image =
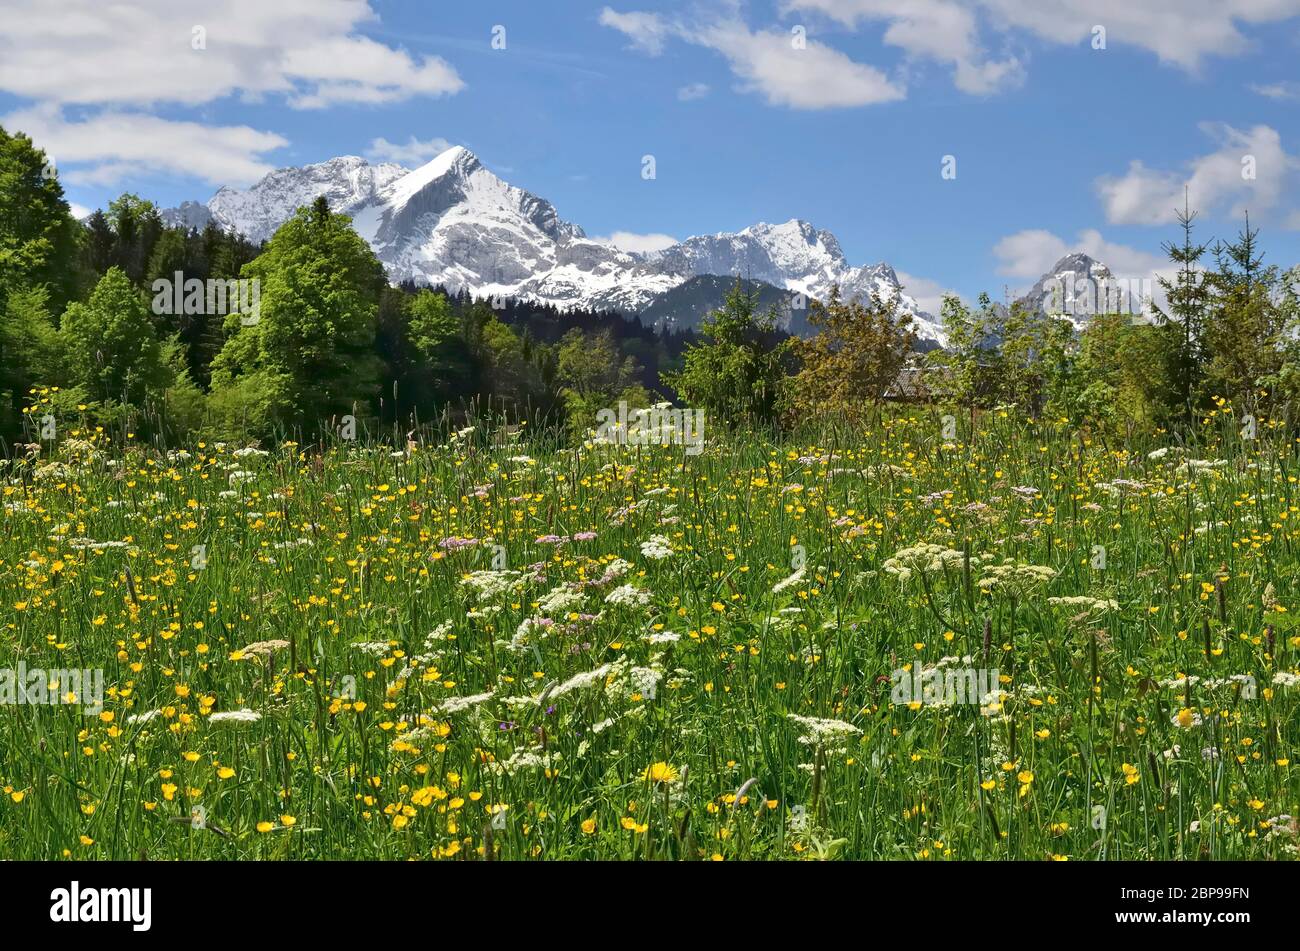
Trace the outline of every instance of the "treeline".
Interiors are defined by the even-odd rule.
[[[790,338],[739,283],[697,332],[660,333],[615,313],[569,312],[517,301],[490,301],[415,285],[391,286],[373,251],[323,199],[299,211],[260,247],[211,225],[201,231],[167,226],[153,204],[126,194],[81,224],[72,218],[58,181],[27,137],[0,130],[0,434],[7,444],[38,439],[41,420],[68,421],[156,440],[316,438],[351,416],[359,426],[395,433],[487,411],[511,421],[585,434],[601,409],[669,400],[704,411],[711,425],[792,429],[815,417],[861,423],[891,399],[922,400],[975,410],[1004,406],[1118,434],[1178,427],[1229,402],[1237,413],[1276,417],[1300,392],[1300,269],[1285,271],[1265,261],[1250,223],[1228,241],[1196,243],[1193,214],[1183,211],[1179,239],[1166,245],[1173,277],[1161,280],[1163,302],[1147,317],[1125,313],[1094,313],[1081,329],[1034,306],[995,304],[983,295],[973,308],[952,296],[942,306],[948,347],[918,355],[911,318],[881,299],[809,301],[807,338]]]
[[[670,376],[686,404],[705,409],[712,418],[788,429],[815,415],[854,423],[875,414],[884,399],[922,401],[975,410],[1006,407],[1035,418],[1046,416],[1119,436],[1180,428],[1230,405],[1238,417],[1297,419],[1292,406],[1300,395],[1300,266],[1286,270],[1265,261],[1249,219],[1232,239],[1201,244],[1195,239],[1194,212],[1179,212],[1180,238],[1165,245],[1172,277],[1158,277],[1162,301],[1140,301],[1134,312],[1091,313],[1080,329],[1066,315],[1049,313],[1032,300],[1001,305],[982,294],[974,308],[950,295],[941,308],[947,347],[916,355],[911,320],[885,301],[810,303],[811,339],[775,339],[770,321],[754,314],[751,300],[736,292],[702,328],[706,343],[687,349],[684,373]]]
[[[369,246],[322,199],[301,211],[260,247],[210,224],[201,231],[167,226],[156,206],[126,194],[80,223],[72,219],[57,178],[27,137],[0,131],[0,437],[9,443],[36,438],[40,418],[87,421],[106,429],[179,442],[198,433],[216,438],[311,437],[349,415],[365,426],[409,427],[471,405],[550,426],[574,426],[620,398],[638,406],[673,394],[663,375],[681,365],[683,352],[695,338],[690,332],[661,334],[617,313],[569,312],[513,300],[480,300],[440,288],[392,287]]]
[[[942,315],[950,337],[947,351],[930,354],[931,385],[936,392],[961,405],[985,406],[1013,403],[1033,415],[1048,414],[1122,433],[1177,428],[1229,405],[1241,417],[1294,417],[1292,406],[1300,392],[1300,267],[1283,268],[1266,262],[1248,217],[1235,237],[1203,244],[1195,239],[1195,214],[1185,209],[1178,214],[1179,240],[1164,244],[1172,277],[1158,277],[1164,301],[1149,304],[1147,314],[1105,313],[1090,316],[1085,327],[1075,334],[1068,320],[1037,315],[1022,307],[998,308],[984,296],[973,310],[950,298]]]

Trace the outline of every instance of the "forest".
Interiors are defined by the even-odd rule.
[[[194,437],[255,440],[327,438],[347,416],[372,435],[409,433],[435,421],[456,422],[481,413],[580,438],[603,408],[668,401],[694,407],[716,424],[780,433],[820,417],[848,421],[872,418],[886,401],[906,398],[973,411],[1011,404],[1031,418],[1052,417],[1105,433],[1134,435],[1176,429],[1227,403],[1253,418],[1288,416],[1300,384],[1300,271],[1268,262],[1247,216],[1238,234],[1208,242],[1198,238],[1193,210],[1180,212],[1181,229],[1165,246],[1170,268],[1158,278],[1162,301],[1146,301],[1146,314],[1097,312],[1082,326],[1023,302],[943,300],[947,347],[920,354],[910,319],[887,300],[809,300],[807,336],[791,337],[739,282],[696,331],[647,328],[633,315],[562,310],[525,301],[477,298],[465,291],[391,284],[370,248],[322,198],[300,210],[260,247],[210,224],[201,231],[166,225],[156,205],[128,192],[80,222],[74,219],[46,156],[25,135],[0,129],[0,432],[7,446],[39,443],[40,420],[75,421],[113,435],[177,446]],[[201,297],[183,307],[180,282],[231,287],[229,299]],[[254,290],[258,314],[240,313],[236,287]]]

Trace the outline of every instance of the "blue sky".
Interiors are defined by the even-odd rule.
[[[1248,207],[1271,260],[1289,267],[1300,256],[1300,0],[814,0],[588,3],[577,0],[453,3],[388,0],[220,0],[214,3],[123,2],[110,14],[98,0],[0,0],[0,125],[28,132],[55,155],[70,201],[90,209],[129,189],[164,205],[209,197],[220,183],[246,185],[271,168],[355,153],[419,164],[443,143],[468,145],[498,175],[553,202],[566,219],[631,246],[800,216],[836,233],[851,263],[890,262],[925,304],[946,288],[966,295],[1025,288],[1061,253],[1082,248],[1125,274],[1148,276],[1161,265],[1160,242],[1175,237],[1172,209],[1187,185],[1201,211],[1201,236],[1231,236]],[[642,178],[644,155],[655,156],[656,178]],[[956,178],[941,176],[945,155],[956,158]],[[504,48],[492,47],[495,27],[504,27]]]

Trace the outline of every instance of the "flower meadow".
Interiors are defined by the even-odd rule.
[[[760,435],[711,436],[698,455],[677,446],[571,445],[481,423],[406,444],[146,447],[73,426],[4,465],[0,543],[0,790],[0,855],[20,859],[942,860],[1291,859],[1297,850],[1300,559],[1300,440],[1266,420],[1248,433],[1223,405],[1188,438],[1122,446],[1007,409],[945,423],[936,410],[892,410],[868,426],[773,441]],[[956,671],[974,690],[928,691]]]

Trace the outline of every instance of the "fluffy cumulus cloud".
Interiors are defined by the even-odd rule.
[[[1277,207],[1287,192],[1287,183],[1294,178],[1300,163],[1284,150],[1278,131],[1264,124],[1243,130],[1223,124],[1204,123],[1200,128],[1220,146],[1176,169],[1154,169],[1139,160],[1132,161],[1124,175],[1101,177],[1096,184],[1108,221],[1116,224],[1167,225],[1174,220],[1174,210],[1183,206],[1185,193],[1191,207],[1207,214],[1226,213],[1236,217],[1245,211],[1266,213]]]
[[[1106,264],[1118,276],[1150,276],[1167,265],[1167,260],[1162,256],[1106,240],[1099,231],[1092,229],[1081,230],[1073,241],[1068,241],[1047,230],[1027,229],[1002,238],[992,250],[999,262],[998,273],[1008,277],[1026,279],[1031,283],[1050,270],[1063,257],[1070,253],[1081,252]]]
[[[627,252],[642,253],[662,250],[678,243],[677,239],[667,234],[657,233],[642,234],[625,231],[616,231],[607,236],[593,237],[591,240],[611,246]]]
[[[950,295],[959,296],[956,291],[930,279],[910,274],[896,269],[896,274],[905,294],[909,295],[916,300],[922,311],[935,316],[941,315],[943,298]]]
[[[458,92],[464,85],[453,66],[436,56],[417,56],[366,37],[357,30],[378,18],[366,0],[214,0],[200,9],[170,0],[135,0],[107,3],[97,0],[65,0],[57,5],[38,0],[8,0],[0,25],[0,90],[33,104],[19,115],[41,115],[38,125],[17,125],[64,161],[84,164],[74,172],[85,182],[109,183],[132,171],[182,171],[213,182],[244,183],[270,170],[261,153],[287,144],[279,135],[242,126],[204,128],[155,116],[155,107],[173,105],[195,107],[235,95],[251,102],[275,95],[294,109],[321,109],[344,103],[383,103]],[[149,132],[153,139],[136,146],[122,140],[126,131]],[[76,120],[66,118],[68,109],[78,109]]]
[[[1161,61],[1194,71],[1208,55],[1237,56],[1249,52],[1250,44],[1241,27],[1276,23],[1300,15],[1300,0],[1106,0],[977,0],[978,5],[986,9],[994,26],[1003,29],[1020,29],[1053,44],[1075,44],[1092,39],[1094,26],[1104,26],[1107,46],[1118,45],[1141,48],[1156,55]]]
[[[1027,54],[1018,51],[1029,39],[1050,47],[1098,42],[1103,33],[1107,50],[1113,46],[1142,49],[1165,63],[1194,72],[1208,56],[1241,56],[1251,49],[1244,29],[1279,23],[1300,15],[1300,0],[956,0],[781,0],[777,9],[788,24],[805,17],[812,25],[852,31],[881,29],[883,42],[901,50],[910,61],[938,63],[950,70],[955,88],[974,95],[989,95],[1022,84],[1027,74]],[[870,64],[860,63],[810,35],[803,50],[792,50],[786,28],[753,29],[745,23],[744,6],[737,0],[710,0],[685,19],[648,12],[602,9],[599,22],[623,33],[635,49],[658,56],[673,38],[709,47],[725,56],[745,88],[764,94],[771,104],[813,109],[889,102],[905,96],[904,84]],[[1289,99],[1294,84],[1276,83],[1257,88],[1262,95]]]
[[[373,139],[366,153],[366,157],[380,162],[391,162],[413,168],[424,164],[453,146],[449,141],[440,137],[435,137],[423,142],[411,135],[405,144],[391,142],[382,137]]]
[[[654,55],[662,52],[667,38],[672,37],[716,51],[726,59],[742,90],[761,94],[770,104],[800,109],[820,109],[869,105],[905,98],[905,89],[873,66],[857,62],[836,49],[809,37],[803,29],[752,30],[738,15],[732,3],[730,9],[718,15],[691,21],[668,19],[657,14],[640,12],[620,13],[607,7],[601,12],[600,23],[624,33],[635,47]]]
[[[236,93],[252,98],[281,93],[294,107],[313,108],[340,102],[389,102],[417,96],[454,93],[464,86],[455,69],[438,57],[416,57],[357,34],[356,28],[377,18],[365,0],[213,0],[198,12],[190,5],[161,0],[104,3],[100,0],[66,0],[55,5],[41,0],[8,0],[0,28],[0,90],[45,103],[147,106],[158,103],[202,104]]]
[[[950,66],[957,89],[974,94],[988,94],[1023,81],[1024,71],[1020,60],[1013,56],[999,59],[990,55],[981,42],[975,5],[952,0],[786,0],[782,7],[787,13],[820,14],[852,29],[871,22],[885,23],[883,39],[886,43],[900,48],[913,57],[932,60]]]
[[[288,141],[275,133],[259,131],[246,126],[210,126],[194,122],[169,120],[137,112],[105,111],[78,121],[69,121],[56,107],[42,107],[17,111],[0,118],[0,125],[25,131],[52,158],[62,180],[74,185],[109,186],[142,174],[191,176],[210,184],[243,184],[255,181],[275,167],[260,158],[261,154],[286,146]]]
[[[789,31],[752,31],[738,20],[728,20],[686,33],[691,39],[722,54],[741,83],[741,89],[762,94],[770,104],[800,109],[819,109],[871,105],[905,98],[905,88],[873,66],[857,62],[832,47]]]

